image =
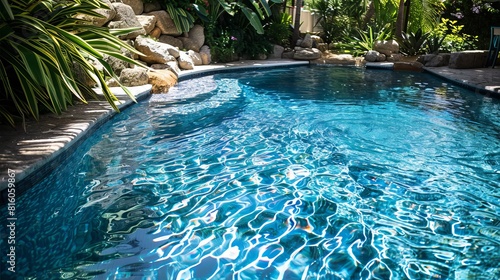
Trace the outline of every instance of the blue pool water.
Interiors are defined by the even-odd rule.
[[[16,238],[16,275],[2,269],[1,279],[26,276],[41,279],[500,279],[500,102],[448,84],[427,74],[351,68],[319,67],[290,68],[214,75],[183,82],[168,95],[156,96],[129,109],[105,125],[49,176],[18,199]],[[4,268],[7,234],[3,231],[0,243]],[[6,211],[0,211],[2,224],[6,224]]]

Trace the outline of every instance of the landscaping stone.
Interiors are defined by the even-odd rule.
[[[159,39],[161,36],[162,35],[161,30],[159,27],[155,26],[151,32],[149,34],[150,37],[157,39]]]
[[[128,68],[122,70],[120,76],[120,82],[125,86],[139,86],[143,85],[148,84],[148,79],[147,70],[143,68]]]
[[[287,50],[289,51],[285,51],[283,52],[281,57],[284,59],[293,59],[295,54],[296,53],[292,50]]]
[[[103,53],[103,58],[111,67],[117,76],[121,74],[122,70],[130,67],[129,63],[121,60],[112,56],[111,56],[104,54]]]
[[[136,16],[137,15],[141,15],[143,12],[144,8],[144,4],[142,0],[111,0],[114,2],[122,2],[122,3],[130,6],[133,10]]]
[[[368,62],[376,62],[378,57],[380,53],[379,52],[374,50],[372,50],[368,51],[365,55],[365,60]]]
[[[198,66],[204,64],[202,63],[202,59],[200,55],[200,54],[192,50],[189,50],[187,53],[191,58],[195,66]]]
[[[321,57],[321,53],[318,49],[314,48],[307,48],[295,47],[295,52],[293,58],[297,60],[312,60],[317,59]]]
[[[188,37],[193,43],[196,47],[196,48],[192,50],[196,50],[197,48],[198,52],[202,46],[203,46],[205,42],[204,27],[200,25],[194,25],[191,29],[188,34]]]
[[[273,46],[273,52],[269,55],[269,59],[279,59],[281,58],[284,51],[284,47],[281,46],[276,44],[274,45]]]
[[[194,63],[192,59],[188,53],[186,52],[180,52],[180,56],[177,59],[179,68],[182,69],[186,70],[190,70],[194,69]]]
[[[160,42],[165,43],[178,48],[179,49],[184,49],[184,45],[183,45],[182,41],[172,36],[166,35],[161,35],[158,40]]]
[[[304,38],[301,40],[300,45],[301,48],[312,48],[313,46],[313,41],[311,37],[311,34],[307,33]]]
[[[146,34],[150,34],[153,29],[155,28],[156,20],[157,20],[156,17],[152,16],[142,15],[137,15],[136,17],[141,24],[144,29],[146,33]]]
[[[209,46],[205,45],[203,46],[202,46],[199,53],[202,60],[202,64],[205,65],[207,65],[211,63],[211,55]]]
[[[449,63],[451,54],[447,53],[443,53],[445,54],[432,54],[422,55],[417,58],[417,61],[423,64],[424,66],[429,67],[436,67],[447,66]]]
[[[382,53],[379,53],[376,59],[376,62],[382,62],[386,61],[386,55]]]
[[[487,58],[488,51],[478,50],[473,50],[471,51],[464,51],[451,53],[449,63],[449,68],[463,69],[478,68],[483,68]]]
[[[162,9],[161,5],[159,1],[155,1],[148,3],[144,3],[143,13],[149,13],[153,11],[157,11]]]
[[[163,10],[158,10],[160,11],[153,11],[146,14],[147,15],[154,15],[157,19],[156,26],[160,28],[162,34],[170,35],[174,35],[177,36],[182,34],[178,32],[173,20],[167,12]]]
[[[95,9],[94,11],[103,16],[104,17],[94,17],[86,15],[78,15],[77,18],[80,18],[90,22],[94,25],[99,27],[103,26],[114,18],[116,14],[116,11],[109,0],[101,0],[107,5],[108,5],[109,9]]]
[[[148,83],[152,85],[151,93],[155,94],[168,92],[169,89],[177,83],[177,75],[169,70],[164,69],[166,70],[160,70],[150,71],[147,73],[148,77]]]
[[[146,32],[139,21],[137,19],[131,7],[125,4],[121,3],[111,3],[116,12],[116,14],[112,21],[107,26],[112,29],[115,28],[125,28],[136,27],[141,28],[126,35],[119,36],[120,39],[133,39],[140,35],[146,34]]]
[[[393,53],[395,54],[390,54],[390,55],[386,57],[386,61],[391,62],[396,62],[401,60],[402,56],[402,55],[398,53]]]
[[[170,61],[165,64],[169,66],[169,68],[168,69],[178,76],[179,76],[179,75],[181,71],[177,62],[178,61]]]
[[[392,54],[400,52],[399,51],[399,45],[396,40],[391,40],[385,41],[376,41],[373,48],[374,50],[384,54],[387,56],[388,56]]]
[[[174,61],[175,57],[170,54],[170,50],[174,47],[158,42],[146,37],[140,36],[136,38],[135,44],[135,48],[146,56],[140,56],[140,60],[150,64],[164,64],[170,61]]]
[[[201,46],[197,46],[199,45],[192,39],[188,37],[178,37],[179,40],[181,40],[183,45],[184,49],[191,50],[195,50],[193,51],[199,52]]]

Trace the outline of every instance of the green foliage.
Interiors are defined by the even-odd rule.
[[[441,22],[433,33],[438,36],[442,34],[446,34],[443,40],[441,47],[441,51],[446,52],[454,52],[466,50],[476,49],[476,44],[478,41],[478,36],[474,36],[461,32],[464,26],[462,25],[457,25],[457,20],[451,20],[443,18]]]
[[[400,52],[406,55],[413,56],[418,54],[422,54],[424,51],[424,47],[430,34],[431,33],[423,33],[422,29],[418,29],[416,33],[410,32],[407,33],[403,32],[402,34],[402,38],[398,39],[398,41],[400,48]]]
[[[171,17],[176,27],[177,31],[181,33],[184,32],[188,32],[193,26],[195,21],[194,17],[183,8],[181,7],[175,7],[174,4],[176,2],[168,2],[164,4],[167,11]]]
[[[100,16],[92,10],[99,8],[106,8],[105,4],[97,0],[59,1],[11,1],[1,0],[0,5],[0,48],[3,54],[0,58],[0,83],[3,90],[0,94],[0,113],[2,120],[14,125],[15,118],[20,117],[24,123],[25,116],[32,116],[37,120],[41,110],[48,110],[59,115],[73,100],[73,96],[86,103],[85,95],[95,96],[94,90],[78,80],[73,71],[77,66],[88,77],[98,81],[106,99],[114,109],[118,110],[114,103],[117,99],[105,84],[105,75],[117,78],[109,64],[103,58],[103,53],[136,64],[133,60],[121,54],[121,47],[137,54],[133,48],[119,40],[116,36],[128,33],[136,29],[110,31],[108,28],[96,27],[74,17],[78,14],[92,16]],[[89,57],[103,64],[104,71],[100,72],[93,64],[89,63]],[[124,88],[132,99],[132,94]]]
[[[222,30],[221,32],[212,38],[211,46],[211,50],[212,58],[215,62],[225,63],[233,61],[237,59],[237,56],[235,50],[235,45],[237,38],[229,34],[229,32]]]
[[[290,44],[289,40],[292,33],[290,26],[292,22],[292,16],[286,13],[281,13],[277,19],[272,21],[264,27],[265,33],[267,37],[271,43],[276,44],[283,46],[289,46]]]
[[[352,53],[356,56],[364,54],[366,51],[373,50],[374,43],[377,41],[389,40],[392,36],[392,32],[389,28],[385,27],[378,29],[374,27],[369,26],[366,30],[356,29],[358,35],[354,36],[348,36],[344,38],[344,42],[337,45],[340,49]]]

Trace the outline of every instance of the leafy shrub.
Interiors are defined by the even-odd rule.
[[[369,26],[367,30],[355,29],[358,34],[357,36],[346,36],[344,39],[344,43],[337,44],[342,50],[353,53],[356,56],[364,54],[366,51],[373,50],[374,43],[377,41],[389,40],[392,36],[391,31],[387,27],[383,27],[378,30],[374,27]]]
[[[47,110],[59,114],[66,109],[68,104],[72,104],[75,97],[86,103],[85,96],[96,96],[92,88],[80,81],[74,73],[75,68],[80,69],[86,77],[98,81],[106,99],[112,107],[118,110],[114,103],[117,99],[106,85],[104,76],[111,76],[118,80],[111,67],[102,57],[106,54],[137,65],[137,62],[121,54],[121,48],[137,54],[135,49],[118,39],[116,35],[128,33],[136,29],[116,31],[94,26],[85,21],[74,18],[78,14],[98,16],[93,10],[97,8],[106,8],[105,3],[95,0],[61,1],[38,0],[40,1],[0,1],[0,48],[3,54],[0,58],[0,94],[0,121],[14,125],[16,117],[24,121],[27,116],[32,116],[37,120],[40,112]],[[89,59],[97,61],[103,66],[103,73],[90,63]],[[125,88],[124,89],[132,99],[133,95]]]
[[[461,32],[464,26],[462,25],[457,25],[457,20],[451,20],[443,18],[441,22],[438,26],[433,33],[439,36],[443,34],[446,34],[444,38],[440,49],[444,52],[454,52],[466,50],[475,49],[478,41],[478,37],[467,34]]]
[[[286,13],[279,14],[279,20],[272,21],[272,22],[265,26],[265,33],[267,37],[271,43],[280,45],[286,47],[290,45],[290,37],[292,33],[290,26],[292,22],[292,16]]]
[[[416,33],[410,32],[407,33],[403,32],[402,34],[402,38],[398,39],[398,42],[400,46],[400,52],[406,55],[413,56],[424,52],[424,47],[430,34],[431,33],[423,33],[422,29],[418,29]]]

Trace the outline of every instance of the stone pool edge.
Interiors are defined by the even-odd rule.
[[[45,116],[44,121],[66,123],[62,125],[65,130],[56,127],[57,133],[46,138],[41,135],[50,133],[54,125],[50,124],[46,127],[47,131],[39,129],[31,134],[41,134],[32,137],[27,133],[23,134],[18,130],[9,131],[13,134],[18,134],[22,136],[17,139],[17,143],[11,143],[11,147],[16,146],[18,153],[9,154],[9,146],[7,145],[6,151],[0,152],[0,157],[2,161],[0,165],[0,205],[6,204],[8,199],[9,174],[14,174],[15,196],[19,196],[41,180],[56,168],[62,161],[73,153],[92,133],[117,114],[106,101],[89,101],[87,105],[80,104],[69,107],[63,116]],[[308,61],[281,60],[270,60],[268,61],[241,61],[225,64],[217,64],[197,67],[196,69],[180,72],[179,81],[224,72],[257,69],[302,66],[310,65]],[[135,87],[128,87],[138,103],[151,95],[151,85]],[[118,108],[122,111],[136,103],[128,97],[124,99],[127,95],[119,88],[112,88],[113,93],[119,98]],[[29,156],[30,152],[42,151],[42,149],[46,150],[42,154]],[[31,124],[26,130],[30,133],[30,128],[37,128],[39,123]],[[31,148],[29,143],[40,143]],[[73,119],[72,115],[81,115]],[[27,160],[20,154],[26,154]],[[28,147],[23,150],[23,143]],[[72,120],[77,124],[71,124]]]

